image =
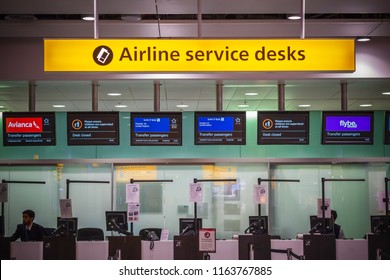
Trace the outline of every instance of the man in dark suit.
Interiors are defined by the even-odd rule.
[[[331,218],[334,226],[334,230],[335,238],[338,239],[344,239],[345,237],[344,231],[343,230],[340,225],[336,224],[335,222],[337,218],[337,212],[335,210],[331,210]]]
[[[11,237],[11,241],[15,241],[20,238],[22,242],[23,241],[43,241],[43,236],[47,235],[45,233],[45,229],[40,225],[33,222],[35,218],[35,214],[34,211],[30,210],[25,210],[22,214],[23,222],[22,224],[18,224],[15,232]]]

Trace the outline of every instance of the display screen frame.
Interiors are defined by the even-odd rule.
[[[3,134],[3,146],[56,146],[56,116],[55,112],[3,112],[2,116]],[[26,142],[18,143],[9,143],[7,139],[8,139],[6,129],[6,122],[7,118],[27,118],[42,117],[42,120],[43,119],[45,115],[50,116],[52,119],[52,123],[51,137],[49,137],[53,140],[49,143],[24,143]],[[32,133],[30,132],[24,132],[26,133]]]
[[[246,111],[199,111],[194,113],[194,145],[230,145],[246,145]],[[199,117],[214,117],[212,116],[219,117],[223,116],[228,117],[234,116],[237,115],[241,115],[241,116],[243,120],[243,126],[242,135],[243,141],[239,143],[233,142],[212,142],[214,143],[208,142],[200,142],[198,137],[199,129],[198,125],[199,121],[198,122]]]
[[[322,114],[322,131],[321,144],[324,145],[373,145],[374,139],[374,112],[372,111],[323,111]],[[364,142],[359,142],[351,140],[342,140],[329,142],[329,140],[326,140],[326,117],[329,117],[327,116],[344,117],[348,117],[346,116],[355,117],[369,116],[370,118],[370,132],[369,138],[370,136],[370,141]]]
[[[175,147],[182,146],[183,142],[183,117],[182,112],[131,112],[130,115],[130,145],[133,146],[154,146],[171,147],[169,146]],[[143,142],[145,143],[139,143],[135,142],[135,139],[134,134],[135,134],[133,122],[134,118],[154,118],[159,117],[164,118],[168,117],[171,118],[175,116],[177,116],[178,119],[180,119],[179,137],[179,141],[176,145],[176,143],[170,144],[158,143],[154,143],[150,144]]]
[[[310,112],[306,111],[305,112],[293,111],[258,111],[257,114],[257,145],[309,145],[310,143]],[[264,142],[261,142],[260,136],[261,132],[261,127],[260,116],[263,115],[272,115],[276,116],[291,115],[304,115],[306,118],[306,141],[304,142],[290,142],[286,142],[272,143],[270,140],[268,143]]]
[[[119,112],[80,112],[74,111],[72,112],[67,112],[67,145],[70,146],[115,146],[120,144],[119,118]],[[114,125],[114,127],[116,131],[116,141],[111,143],[101,143],[95,142],[98,140],[92,140],[88,142],[82,139],[78,140],[77,139],[77,143],[72,143],[73,140],[70,139],[70,135],[71,131],[70,132],[71,124],[71,119],[80,118],[85,118],[85,116],[91,117],[92,116],[96,116],[96,118],[99,118],[99,116],[112,116],[114,117],[116,122]]]

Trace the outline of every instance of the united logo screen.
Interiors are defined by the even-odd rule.
[[[43,146],[56,144],[55,129],[55,113],[31,113],[33,112],[23,113],[16,112],[10,113],[3,113],[3,142],[4,146],[28,146],[41,145]]]
[[[178,146],[182,145],[182,112],[155,112],[153,113],[131,113],[131,133],[130,137],[132,146]]]
[[[322,144],[373,144],[373,112],[323,112],[322,137]]]
[[[194,141],[195,145],[246,145],[246,112],[195,112],[195,137]]]

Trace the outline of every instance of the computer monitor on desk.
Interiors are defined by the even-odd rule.
[[[370,217],[371,223],[371,232],[375,234],[390,234],[390,216],[385,216],[375,215]]]
[[[179,232],[181,236],[194,236],[196,235],[195,228],[194,218],[180,218],[179,221]],[[197,219],[197,230],[201,229],[202,227],[202,219],[198,218]]]
[[[323,223],[324,219],[313,215],[314,216],[310,216],[310,233],[313,234],[317,233],[318,234],[330,234],[334,233],[334,228],[331,219],[327,218],[325,218],[325,233]]]
[[[128,232],[127,212],[125,211],[106,211],[106,230],[109,231],[115,231],[120,233],[124,233]]]
[[[249,226],[245,231],[245,233],[260,234],[268,234],[268,216],[260,216],[262,217],[256,216],[249,216]]]
[[[52,235],[59,236],[76,236],[77,234],[78,222],[78,218],[65,218],[57,217],[57,228],[52,234]]]

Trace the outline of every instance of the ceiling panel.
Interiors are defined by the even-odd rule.
[[[238,1],[216,0],[202,0],[202,9],[203,13],[212,14],[254,13],[261,13],[265,14],[270,13],[297,13],[300,9],[301,0],[242,0]],[[85,1],[69,0],[65,1],[55,0],[37,0],[33,1],[15,0],[3,0],[0,13],[55,14],[72,14],[93,13],[93,1]],[[342,0],[344,1],[330,0],[326,1],[320,0],[311,0],[306,2],[306,9],[308,13],[371,13],[390,12],[389,1],[385,0]],[[115,0],[115,6],[111,0],[100,0],[98,3],[98,9],[100,13],[113,14],[155,14],[155,0]],[[158,9],[161,14],[193,14],[197,13],[197,1],[189,0],[158,0]]]

